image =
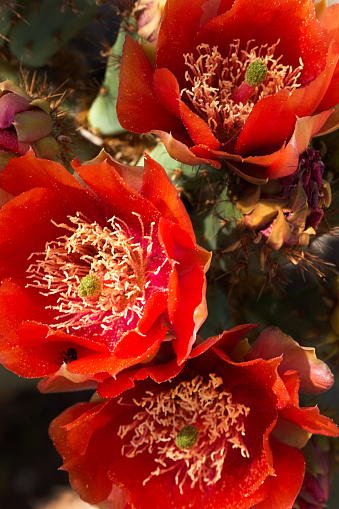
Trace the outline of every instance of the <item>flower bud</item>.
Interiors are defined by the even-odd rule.
[[[156,42],[158,37],[161,19],[166,1],[167,0],[137,0],[133,12],[137,17],[138,33],[139,36],[145,39],[149,42]]]
[[[47,101],[42,99],[35,99],[33,100],[20,89],[21,88],[13,82],[8,80],[0,83],[0,171],[4,168],[10,159],[18,155],[23,155],[31,148],[37,157],[48,159],[54,159],[58,152],[58,145],[56,141],[52,136],[53,124],[50,112],[50,107]]]

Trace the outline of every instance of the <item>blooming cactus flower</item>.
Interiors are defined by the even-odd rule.
[[[69,472],[71,484],[83,499],[92,504],[103,502],[109,495],[114,483],[125,492],[129,504],[136,509],[199,508],[242,509],[254,507],[261,509],[290,509],[302,486],[305,469],[304,455],[300,450],[307,442],[312,433],[338,437],[339,429],[329,418],[322,416],[317,408],[299,408],[299,391],[317,393],[327,389],[333,384],[333,377],[325,364],[315,358],[314,349],[304,349],[276,328],[265,329],[251,350],[245,341],[237,345],[238,340],[254,326],[240,326],[208,340],[194,348],[181,372],[169,382],[158,383],[149,379],[136,382],[135,387],[123,393],[122,397],[77,404],[63,412],[50,426],[50,435],[64,462],[63,469]],[[239,360],[240,352],[247,352],[245,359]],[[238,361],[232,360],[233,355],[238,357]],[[111,388],[114,394],[114,379]],[[171,377],[167,366],[167,376]]]
[[[308,245],[310,236],[316,234],[315,230],[324,215],[323,207],[328,207],[331,202],[331,192],[329,184],[322,179],[324,169],[324,165],[317,150],[308,149],[300,156],[298,168],[292,175],[284,177],[278,180],[272,180],[261,186],[246,185],[236,204],[237,209],[242,212],[246,226],[261,235],[262,239],[273,249],[278,250],[283,246],[287,247],[295,245]]]
[[[31,151],[24,156],[11,160],[0,176],[0,188],[14,196],[0,209],[0,309],[0,361],[9,369],[22,376],[29,377],[47,376],[56,381],[86,382],[112,375],[155,354],[163,340],[174,336],[172,343],[179,365],[187,357],[195,340],[197,330],[206,317],[205,275],[211,255],[197,245],[190,220],[176,190],[161,166],[146,156],[145,168],[122,166],[103,153],[87,164],[75,166],[80,182],[57,163],[36,158]]]
[[[52,135],[53,123],[50,114],[50,107],[47,101],[42,99],[36,99],[32,100],[12,81],[0,82],[0,170],[4,168],[9,160],[17,155],[24,155],[31,147],[38,157],[50,159],[54,159],[58,153],[59,147]]]
[[[338,16],[331,19],[331,30],[326,30],[330,20],[324,15],[323,27],[316,18],[313,2],[309,0],[274,0],[270,2],[241,0],[190,0],[183,5],[181,0],[168,0],[165,6],[156,49],[155,64],[148,50],[129,37],[126,38],[122,61],[117,111],[121,126],[133,132],[142,133],[150,131],[161,137],[171,157],[190,165],[207,163],[220,168],[220,160],[227,159],[229,167],[251,181],[266,178],[279,178],[294,172],[298,166],[298,155],[307,148],[310,138],[319,131],[332,114],[329,110],[339,102],[338,78],[339,74],[337,37]]]

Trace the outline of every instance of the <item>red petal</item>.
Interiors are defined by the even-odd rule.
[[[180,373],[184,366],[185,365],[178,366],[176,359],[175,359],[164,364],[157,364],[148,367],[144,367],[141,365],[126,370],[117,374],[115,378],[109,378],[98,384],[97,388],[97,392],[100,397],[107,398],[114,398],[129,389],[132,389],[135,385],[135,381],[145,380],[148,376],[154,381],[159,384],[172,379]]]
[[[330,419],[320,414],[318,407],[309,407],[299,408],[299,376],[297,371],[288,371],[281,374],[284,384],[290,395],[290,401],[288,405],[279,411],[279,417],[296,425],[309,432],[329,436],[339,436],[339,430],[336,424]]]
[[[299,155],[307,148],[309,143],[313,136],[317,134],[321,130],[328,118],[331,118],[332,112],[330,111],[326,111],[310,117],[306,117],[298,119],[297,120],[294,132],[289,142],[283,151],[281,157],[274,161],[272,163],[268,168],[262,168],[261,171],[263,175],[269,178],[274,179],[280,178],[284,176],[289,175],[297,169],[299,162]],[[245,160],[255,159],[260,160],[260,157],[256,158],[248,158]]]
[[[37,187],[50,189],[59,194],[59,200],[67,202],[68,211],[68,215],[75,215],[76,211],[86,210],[86,216],[96,218],[100,212],[99,204],[93,193],[84,188],[64,167],[55,162],[35,157],[33,151],[29,151],[26,155],[10,160],[4,171],[0,175],[0,187],[11,193],[15,196]]]
[[[276,58],[283,54],[282,63],[295,68],[299,66],[299,58],[302,58],[304,66],[302,77],[303,83],[307,83],[315,78],[325,67],[327,50],[326,41],[323,33],[316,18],[313,3],[308,0],[301,0],[297,3],[293,0],[272,0],[268,3],[264,0],[236,0],[232,8],[225,13],[211,20],[199,30],[195,43],[207,43],[211,46],[217,46],[222,55],[228,55],[230,45],[234,39],[241,39],[241,49],[245,49],[247,41],[255,39],[256,45],[266,44],[271,45],[281,39],[276,51]],[[227,1],[226,8],[230,7]]]
[[[200,116],[196,114],[181,100],[180,106],[181,114],[183,122],[192,140],[196,144],[204,144],[208,148],[212,150],[216,150],[220,147],[220,143],[214,135],[209,127],[206,123]]]
[[[191,238],[195,245],[195,237],[190,219],[175,187],[170,180],[163,168],[149,156],[145,153],[145,167],[143,179],[142,194],[145,198],[152,202],[159,211],[161,216],[179,225]]]
[[[178,274],[175,265],[172,269],[170,276],[168,288],[168,312],[169,318],[172,324],[174,319],[174,315],[177,308],[180,297],[180,288]]]
[[[228,10],[231,9],[233,4],[234,4],[234,0],[221,0],[220,3],[219,9],[218,10],[218,14],[220,14],[224,13]]]
[[[31,263],[27,258],[34,252],[45,251],[45,243],[62,235],[63,229],[55,227],[50,220],[53,219],[58,223],[65,220],[67,215],[66,210],[65,203],[61,200],[59,195],[49,189],[35,189],[25,192],[6,203],[0,210],[0,279],[4,277],[21,277],[26,278],[26,270]]]
[[[277,440],[271,439],[271,445],[274,457],[274,464],[275,475],[266,480],[264,484],[271,487],[267,497],[261,502],[255,505],[253,509],[288,509],[292,507],[294,501],[298,495],[304,479],[305,461],[303,454],[299,450],[282,443]]]
[[[102,353],[106,354],[110,354],[110,349],[111,345],[108,346],[105,341],[105,337],[93,335],[92,337],[88,337],[67,333],[59,329],[55,330],[51,329],[46,323],[40,323],[31,319],[26,321],[21,324],[18,330],[20,340],[20,344],[24,347],[38,347],[42,344],[51,348],[53,348],[56,344],[63,345],[61,349],[64,349],[66,344],[68,349],[69,346],[73,346],[77,349],[87,349],[86,355]],[[79,357],[81,357],[78,351],[78,360],[75,360],[72,364],[73,366],[80,362]],[[54,316],[48,320],[44,320],[51,323],[56,319]]]
[[[334,437],[339,437],[339,430],[336,424],[329,418],[320,414],[318,407],[304,408],[300,408],[289,405],[287,407],[281,410],[280,414],[281,418],[293,423],[299,426],[305,430],[315,434],[319,434]]]
[[[103,149],[102,149],[98,155],[94,158],[89,161],[83,162],[82,164],[76,159],[72,160],[72,165],[75,171],[81,166],[90,166],[88,165],[97,166],[103,162],[105,162],[109,165],[114,167],[114,168],[129,187],[140,193],[142,184],[143,173],[144,169],[140,166],[130,166],[119,163]]]
[[[108,419],[105,413],[107,404],[85,403],[79,403],[65,411],[50,424],[49,433],[57,449],[64,459],[64,464],[63,468],[69,472],[71,484],[79,496],[91,504],[99,503],[108,497],[112,488],[112,483],[107,476],[111,462],[110,454],[106,454],[111,448],[112,437],[110,426],[104,426]],[[79,452],[80,446],[82,450],[81,456]],[[95,433],[97,428],[100,433]]]
[[[126,35],[120,73],[120,83],[117,104],[117,114],[122,127],[130,131],[141,133],[147,132],[153,129],[163,129],[167,131],[180,131],[182,128],[182,123],[165,108],[162,105],[158,99],[153,89],[152,78],[152,67],[145,54],[139,44],[128,35]]]
[[[203,119],[195,113],[181,100],[179,86],[176,78],[168,69],[162,68],[154,71],[153,77],[154,89],[161,103],[170,111],[182,120],[191,138],[195,144],[203,143],[212,149],[216,149],[220,147],[220,143],[214,135],[209,127]],[[166,130],[169,131],[168,127]]]
[[[174,316],[173,327],[176,337],[173,341],[177,356],[179,365],[186,359],[190,352],[193,344],[196,338],[197,327],[195,314],[202,303],[205,302],[205,276],[203,268],[199,265],[195,265],[190,272],[180,278],[180,298],[177,309]],[[207,311],[206,314],[202,321],[207,317]]]
[[[328,7],[324,12],[320,19],[320,24],[325,31],[330,48],[330,52],[337,54],[339,53],[339,4],[335,4]],[[339,100],[338,96],[339,92],[339,63],[337,63],[336,69],[330,85],[323,100],[319,106],[319,111],[331,108],[338,104]]]
[[[138,333],[146,335],[148,331],[153,325],[158,318],[165,313],[168,307],[168,292],[166,287],[166,291],[162,291],[154,292],[147,300],[144,310],[142,318],[138,321]]]
[[[156,62],[157,68],[167,68],[175,75],[179,82],[180,88],[184,88],[186,83],[184,77],[187,67],[185,64],[183,55],[193,51],[193,42],[195,35],[200,23],[200,19],[202,15],[202,6],[207,0],[185,0],[185,8],[183,9],[182,0],[171,0],[165,4],[163,16],[158,38],[157,47]]]
[[[334,40],[339,42],[339,6],[337,3],[326,8],[320,19],[321,27],[325,30],[328,40],[329,41]]]
[[[48,313],[41,304],[42,296],[35,296],[31,290],[23,288],[20,283],[6,278],[2,283],[0,287],[0,307],[1,311],[0,322],[0,362],[8,369],[19,375],[29,378],[39,377],[53,373],[59,368],[55,361],[57,357],[56,353],[50,354],[43,343],[38,349],[21,347],[18,332],[18,328],[22,322],[33,317],[43,319],[48,317]]]
[[[278,367],[282,360],[282,357],[269,360],[265,360],[259,359],[251,361],[239,363],[232,362],[228,356],[222,351],[214,346],[214,351],[223,361],[227,363],[227,368],[219,367],[225,371],[223,375],[224,383],[232,389],[235,385],[237,387],[255,385],[257,388],[265,391],[268,406],[273,404],[277,411],[283,408],[290,402],[290,397],[283,381],[278,373]],[[256,401],[256,392],[247,391],[246,396],[250,402]]]
[[[295,128],[297,117],[301,118],[312,114],[318,106],[330,83],[334,70],[334,64],[330,64],[310,85],[295,90],[289,95],[286,90],[282,90],[276,94],[262,99],[256,103],[245,124],[238,138],[236,146],[236,152],[244,156],[260,148],[260,151],[272,152],[272,149],[276,150],[285,141],[291,136]],[[260,129],[257,128],[260,123]]]
[[[0,309],[2,310],[0,320],[0,338],[10,343],[15,343],[19,341],[18,328],[23,321],[34,318],[43,320],[48,319],[50,312],[46,311],[43,302],[44,297],[29,289],[25,288],[25,283],[8,278],[2,281],[0,288]]]
[[[336,66],[330,83],[325,93],[324,97],[318,106],[316,111],[323,111],[335,107],[339,102],[339,62],[337,56],[339,53],[339,40],[331,43],[328,54],[328,59],[330,63],[335,62]]]
[[[120,340],[116,347],[108,354],[99,354],[81,358],[76,361],[69,364],[68,371],[75,374],[106,373],[110,376],[114,376],[121,371],[142,361],[157,351],[167,332],[167,328],[163,326],[162,319],[158,319],[152,326],[145,335],[133,330],[125,334]]]
[[[92,165],[87,166],[83,165],[76,168],[77,172],[87,185],[92,189],[105,205],[107,217],[110,218],[114,216],[118,218],[122,218],[129,226],[134,225],[140,232],[140,223],[137,216],[139,215],[143,221],[154,221],[159,217],[159,213],[149,200],[145,199],[137,192],[132,188],[127,185],[113,165],[106,162],[101,162],[94,170]]]
[[[225,331],[221,334],[217,336],[211,337],[199,345],[194,347],[189,357],[190,359],[202,354],[203,353],[213,346],[215,346],[221,350],[225,353],[229,355],[235,347],[240,340],[248,333],[259,326],[256,324],[247,324],[243,325],[237,326],[229,330]]]

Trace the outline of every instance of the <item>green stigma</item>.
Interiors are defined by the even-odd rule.
[[[262,60],[257,60],[253,62],[248,66],[248,67],[245,74],[245,81],[248,85],[253,86],[258,86],[262,84],[266,77],[268,71],[266,66]]]
[[[199,432],[198,430],[195,426],[191,425],[186,425],[180,430],[175,439],[176,445],[181,449],[187,449],[193,447],[197,441],[199,436]]]
[[[97,276],[89,274],[88,275],[82,278],[80,284],[78,288],[78,292],[79,296],[83,298],[88,297],[93,297],[98,296],[101,292],[102,288],[100,279]]]

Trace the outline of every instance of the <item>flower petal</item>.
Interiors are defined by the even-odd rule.
[[[297,169],[299,162],[299,156],[308,146],[310,141],[323,127],[326,123],[327,119],[331,119],[332,111],[325,111],[316,115],[300,118],[297,119],[294,132],[281,157],[272,163],[269,167],[262,170],[262,173],[268,177],[274,179],[289,175]]]
[[[79,403],[66,410],[51,423],[49,433],[57,449],[64,457],[63,469],[69,472],[71,484],[80,497],[92,504],[105,500],[110,494],[112,487],[112,483],[107,475],[110,467],[110,462],[111,448],[110,427],[104,425],[107,421],[105,410],[107,405],[94,403]],[[98,465],[95,459],[99,453],[101,459]],[[96,469],[87,467],[96,463]],[[97,428],[100,433],[95,433]],[[76,455],[81,451],[81,456]]]
[[[304,478],[305,466],[305,460],[303,455],[299,450],[282,443],[277,440],[271,439],[271,445],[274,458],[274,465],[275,475],[266,480],[264,484],[269,485],[270,489],[268,495],[264,500],[253,507],[253,509],[286,509],[291,507],[299,492]]]
[[[175,159],[185,164],[191,165],[193,166],[201,164],[209,164],[214,167],[218,169],[221,167],[221,163],[213,158],[210,158],[210,153],[207,147],[203,148],[209,153],[201,157],[196,155],[188,148],[186,144],[176,139],[172,135],[165,131],[153,129],[152,132],[158,136],[163,142],[170,156]]]
[[[93,193],[86,189],[62,166],[55,162],[37,158],[31,150],[26,155],[12,159],[0,175],[0,187],[16,196],[34,188],[46,188],[52,190],[59,195],[59,200],[67,201],[67,207],[70,215],[75,215],[76,212],[86,207],[86,215],[98,219],[100,208],[98,201]]]
[[[29,107],[29,99],[26,98],[14,93],[10,92],[5,94],[0,97],[0,129],[5,129],[11,126],[13,122],[15,113],[21,111],[26,111]]]
[[[145,153],[145,168],[143,177],[143,181],[141,193],[145,198],[152,202],[160,213],[162,217],[168,219],[179,226],[179,228],[188,234],[192,241],[192,247],[195,247],[195,237],[190,219],[182,202],[179,197],[176,189],[163,169],[159,164]]]
[[[173,130],[177,131],[181,129],[182,125],[180,121],[165,108],[161,104],[153,90],[151,65],[139,44],[128,35],[126,35],[120,73],[120,82],[117,105],[117,114],[122,127],[128,130],[141,133],[156,129]],[[141,102],[143,106],[142,110],[140,107]],[[145,109],[149,114],[144,114]]]
[[[171,0],[170,2],[166,2],[163,15],[157,43],[156,64],[158,68],[167,68],[178,78],[180,89],[185,86],[185,77],[186,66],[184,61],[183,54],[193,51],[193,41],[195,36],[196,30],[199,25],[202,14],[202,7],[206,0],[185,0],[185,8],[183,9],[181,0]]]
[[[187,358],[196,339],[197,326],[195,313],[205,301],[205,277],[203,268],[197,264],[190,272],[181,276],[180,293],[180,298],[177,309],[174,316],[173,327],[175,334],[175,338],[173,342],[173,346],[177,355],[179,366]],[[203,322],[207,315],[206,303],[202,312],[203,317],[199,317],[199,325]]]
[[[174,114],[182,120],[191,138],[195,144],[202,143],[212,149],[216,149],[220,147],[220,143],[214,135],[209,127],[203,119],[189,108],[181,99],[179,86],[177,80],[174,76],[168,69],[159,68],[154,71],[153,80],[154,88],[157,95],[162,104]]]
[[[254,151],[258,146],[263,147],[266,153],[278,148],[292,135],[295,127],[296,117],[302,117],[312,114],[319,104],[331,81],[335,67],[333,62],[312,82],[308,86],[296,89],[289,94],[286,90],[282,90],[276,94],[264,98],[256,103],[245,124],[238,138],[236,145],[236,152],[243,156],[247,155]],[[257,128],[259,121],[261,129]]]
[[[314,79],[325,68],[327,48],[324,35],[315,16],[313,3],[303,0],[297,3],[293,0],[272,0],[268,3],[264,0],[235,0],[231,9],[209,21],[198,31],[195,43],[208,43],[211,47],[216,45],[221,53],[227,55],[229,50],[229,45],[236,39],[241,39],[241,49],[245,49],[247,41],[254,39],[259,46],[263,44],[273,45],[280,40],[275,57],[283,56],[282,63],[286,65],[290,65],[294,68],[299,67],[299,58],[302,58],[304,66],[302,74],[303,83],[307,83]],[[229,8],[228,1],[225,8]]]
[[[140,228],[138,216],[150,223],[158,218],[160,214],[150,201],[145,199],[136,191],[128,185],[115,168],[112,162],[109,164],[104,161],[93,169],[93,165],[84,165],[76,167],[77,173],[83,180],[95,193],[105,205],[107,218],[115,216],[121,218],[135,225]]]
[[[279,374],[289,370],[294,370],[298,372],[300,379],[300,388],[301,392],[313,394],[319,394],[331,388],[334,382],[333,376],[328,366],[322,361],[316,357],[314,348],[302,347],[289,336],[276,327],[269,327],[262,332],[252,347],[250,354],[248,355],[248,359],[254,359],[259,358],[268,359],[277,357],[283,354],[283,360],[278,369]]]
[[[335,4],[330,6],[325,10],[320,19],[320,23],[326,34],[329,46],[330,59],[332,54],[336,55],[339,54],[339,4]],[[331,82],[322,101],[318,107],[319,111],[328,109],[336,106],[339,102],[339,64],[338,62]]]

